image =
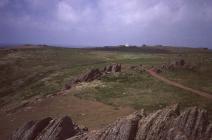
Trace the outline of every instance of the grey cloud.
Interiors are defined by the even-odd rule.
[[[10,43],[9,41],[16,42],[36,42],[40,43],[44,42],[49,43],[53,43],[93,45],[120,44],[122,43],[141,44],[145,43],[154,44],[165,44],[191,46],[203,46],[210,47],[212,34],[212,1],[208,0],[203,1],[191,0],[120,0],[0,0],[0,30],[4,31],[4,33],[0,32],[0,41]]]

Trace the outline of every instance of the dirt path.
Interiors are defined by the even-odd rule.
[[[190,91],[191,92],[207,98],[210,99],[212,99],[212,95],[208,93],[201,91],[193,89],[189,87],[187,87],[183,85],[173,81],[169,80],[166,78],[157,74],[154,70],[154,68],[148,70],[146,70],[150,75],[170,85],[183,89],[187,91]]]

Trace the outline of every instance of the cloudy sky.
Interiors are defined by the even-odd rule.
[[[129,44],[157,44],[200,47],[212,47],[212,0],[0,0],[0,43],[42,43],[68,45],[111,45],[128,43]]]

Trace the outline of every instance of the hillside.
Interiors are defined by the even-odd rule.
[[[33,46],[29,47],[8,48],[0,50],[0,86],[0,120],[1,124],[0,131],[0,138],[4,140],[12,131],[25,122],[32,120],[38,120],[48,116],[55,117],[61,117],[65,115],[71,116],[77,123],[82,124],[92,129],[99,129],[104,127],[118,118],[124,116],[142,108],[148,113],[176,103],[179,103],[182,108],[193,106],[197,106],[208,110],[209,118],[212,118],[212,104],[211,99],[206,98],[180,88],[172,86],[153,77],[145,71],[153,67],[161,70],[159,75],[193,89],[202,91],[212,94],[211,84],[212,52],[205,52],[193,51],[182,53],[146,47],[145,49],[131,48],[106,49],[98,48],[84,48],[80,49],[49,47],[40,47]],[[177,65],[178,60],[185,60],[185,65],[181,67]],[[115,70],[113,66],[120,66],[119,70]],[[164,65],[171,68],[162,68]]]
[[[196,107],[188,108],[180,113],[179,106],[175,105],[169,107],[159,110],[148,115],[145,114],[144,110],[133,113],[126,117],[122,117],[106,127],[99,130],[89,131],[87,127],[81,128],[75,123],[67,116],[57,119],[53,119],[49,117],[38,121],[31,121],[25,124],[21,127],[12,133],[10,140],[16,140],[20,139],[31,140],[80,140],[142,140],[204,140],[210,140],[212,137],[212,129],[211,124],[208,119],[206,111],[202,109]]]

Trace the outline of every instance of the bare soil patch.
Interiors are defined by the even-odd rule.
[[[122,116],[124,116],[133,112],[134,110],[130,108],[115,108],[113,107],[99,102],[80,99],[75,97],[71,94],[66,94],[68,95],[61,96],[57,96],[50,98],[46,98],[46,99],[31,105],[25,107],[20,109],[16,112],[15,113],[7,114],[6,113],[1,111],[0,114],[0,139],[2,140],[6,139],[6,138],[11,132],[24,123],[30,120],[35,120],[50,116],[53,117],[60,117],[66,115],[71,116],[73,120],[79,124],[82,124],[86,126],[91,129],[97,129],[102,127],[112,122],[118,118]]]

